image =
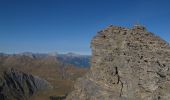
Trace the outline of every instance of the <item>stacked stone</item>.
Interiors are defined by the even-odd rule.
[[[92,53],[92,66],[90,72],[85,76],[77,81],[77,84],[75,84],[75,90],[68,96],[67,100],[169,100],[170,96],[170,69],[169,71],[170,65],[170,47],[168,43],[152,33],[148,32],[146,28],[140,25],[136,25],[131,29],[120,27],[115,26],[111,26],[99,32],[93,39],[91,43]]]

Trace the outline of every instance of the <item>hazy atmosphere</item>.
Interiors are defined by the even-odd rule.
[[[169,8],[170,0],[0,0],[0,52],[8,53],[31,52],[38,52],[42,53],[53,52],[57,52],[61,53],[72,52],[82,54],[91,54],[90,45],[90,41],[96,32],[111,24],[119,26],[129,27],[134,25],[135,23],[139,23],[147,27],[150,31],[155,33],[164,39],[170,42],[170,27],[169,29],[170,23],[170,12]]]

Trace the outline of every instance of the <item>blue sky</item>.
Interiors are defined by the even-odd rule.
[[[29,52],[37,52],[41,53],[54,52],[64,53],[69,52],[73,52],[83,54],[91,54],[90,43],[91,39],[96,33],[98,31],[106,27],[111,24],[116,25],[128,27],[132,27],[135,23],[139,22],[147,27],[149,31],[153,32],[161,37],[170,43],[170,6],[170,0],[0,0],[0,52],[11,53],[16,53],[28,51]]]

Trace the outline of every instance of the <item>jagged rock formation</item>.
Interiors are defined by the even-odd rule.
[[[83,78],[79,79],[75,85],[75,89],[67,98],[67,100],[169,100],[170,98],[170,47],[168,43],[157,36],[147,31],[145,27],[137,25],[131,29],[120,27],[115,26],[111,26],[99,32],[93,39],[91,43],[92,53],[92,66],[89,73],[86,74]]]
[[[4,73],[0,79],[0,100],[29,100],[29,97],[35,94],[36,92],[49,89],[53,87],[47,82],[48,81],[42,79],[38,77],[23,73],[13,69],[9,70],[4,72]]]

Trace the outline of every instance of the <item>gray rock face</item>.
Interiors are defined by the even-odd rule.
[[[86,74],[83,78],[79,79],[75,85],[75,89],[67,98],[67,100],[170,100],[170,47],[168,43],[152,33],[148,32],[144,26],[136,25],[131,29],[120,27],[115,26],[111,26],[99,32],[93,39],[91,43],[92,53],[92,66],[90,72]]]
[[[0,81],[0,100],[28,100],[30,96],[34,95],[37,92],[42,90],[49,89],[51,88],[50,84],[45,80],[42,79],[38,77],[23,73],[13,69],[12,69],[8,71],[5,71]]]

